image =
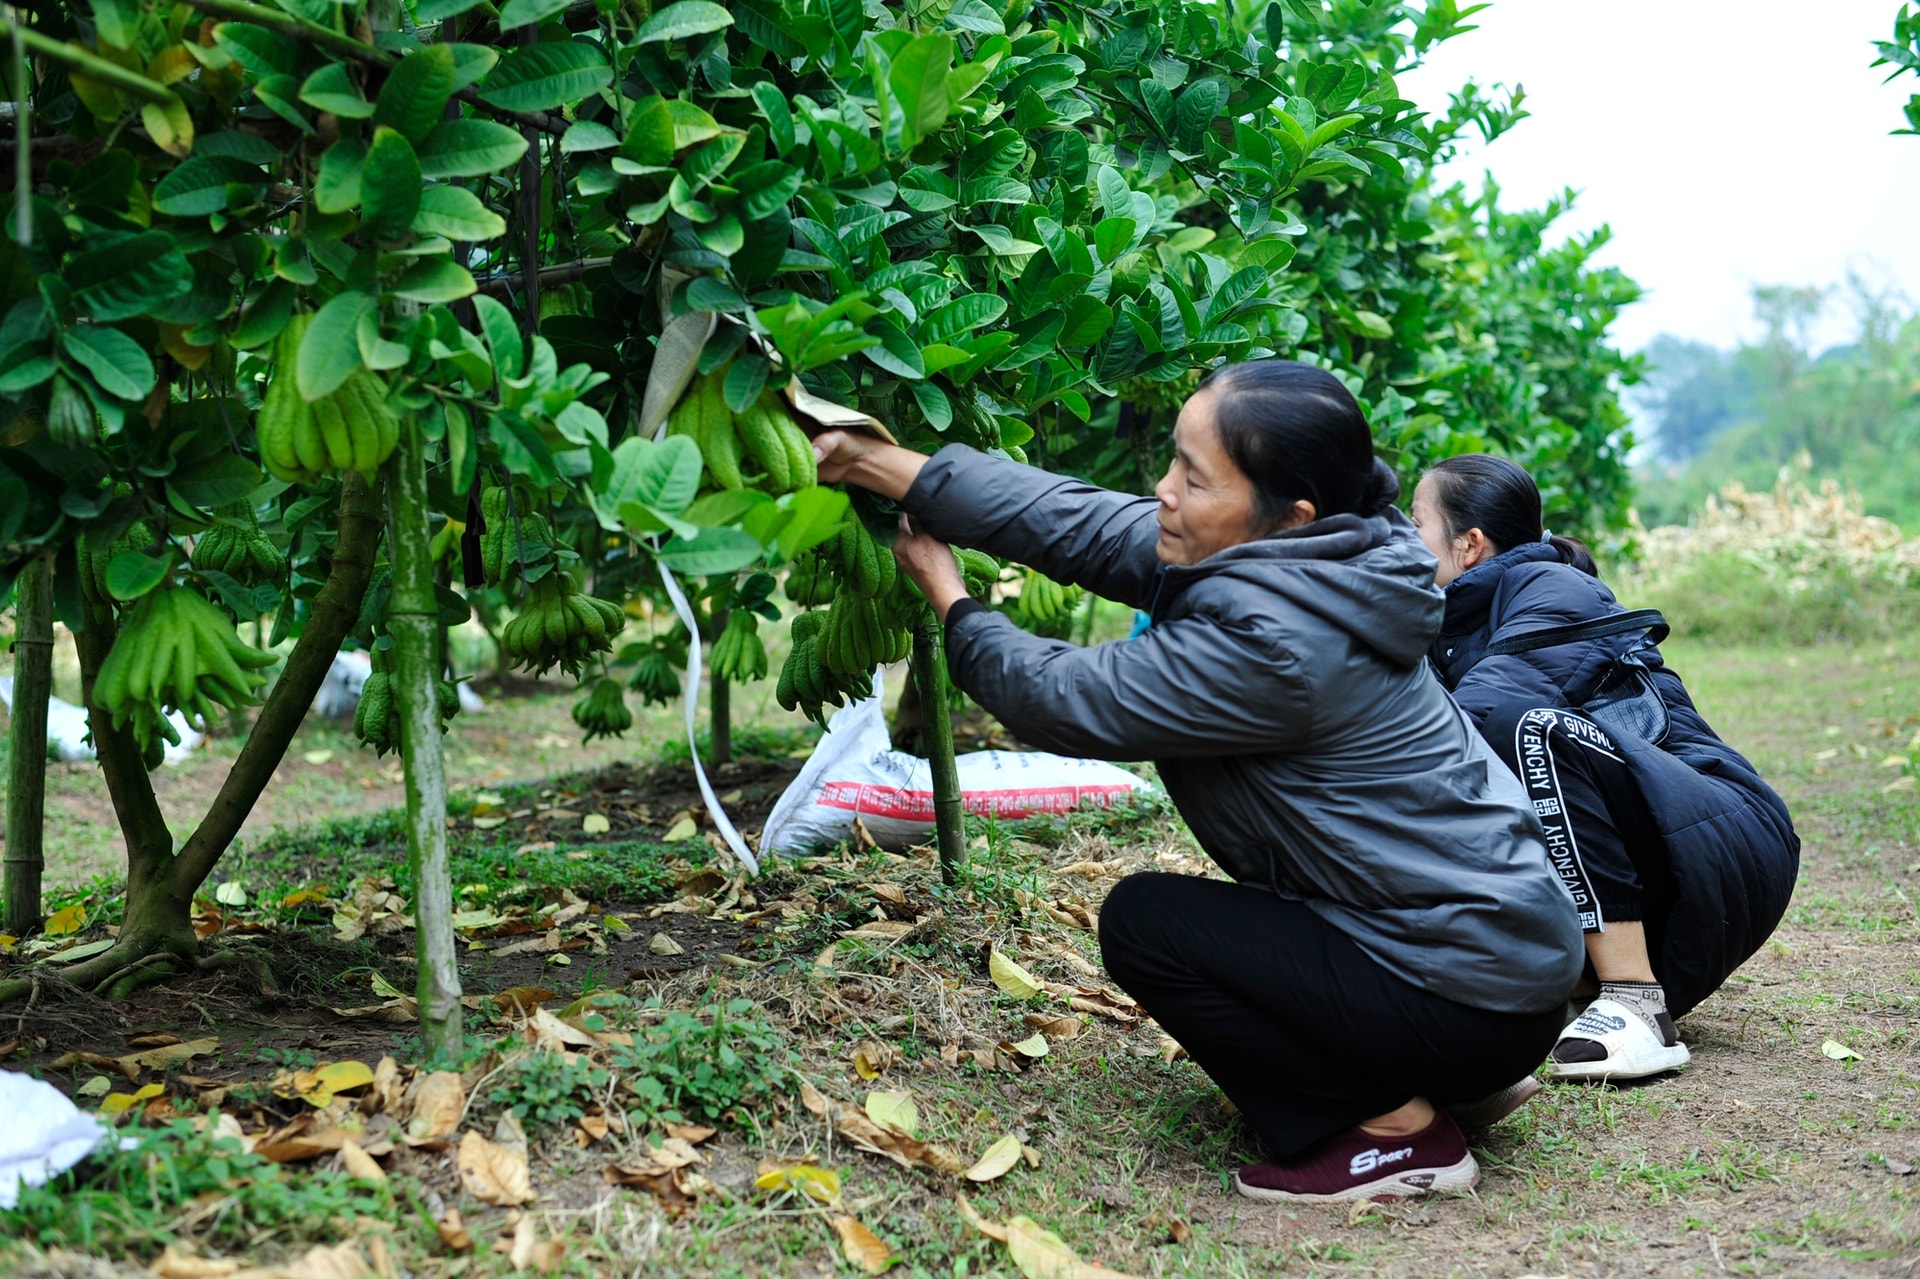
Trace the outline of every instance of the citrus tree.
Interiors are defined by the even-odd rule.
[[[1401,467],[1492,442],[1520,454],[1589,526],[1619,517],[1625,441],[1613,395],[1632,369],[1607,348],[1604,328],[1632,285],[1586,264],[1596,240],[1545,246],[1555,208],[1519,216],[1432,180],[1432,164],[1469,128],[1491,137],[1521,112],[1468,86],[1436,120],[1399,95],[1394,78],[1471,15],[1453,5],[1291,0],[1262,8],[1129,0],[1088,7],[1005,0],[627,3],[277,0],[51,0],[12,26],[17,179],[0,271],[5,578],[29,613],[37,573],[79,645],[95,741],[129,848],[127,921],[114,948],[67,971],[112,993],[195,961],[189,905],[277,763],[337,648],[356,635],[376,656],[356,727],[406,760],[424,1015],[445,1043],[458,1019],[444,876],[440,631],[469,607],[435,572],[484,599],[507,662],[583,677],[582,727],[619,733],[631,719],[616,674],[653,700],[689,696],[703,646],[724,681],[776,677],[780,702],[813,715],[864,691],[872,665],[908,655],[938,702],[937,632],[886,554],[890,512],[815,485],[807,432],[856,419],[922,449],[953,440],[1131,487],[1150,477],[1184,393],[1214,363],[1279,354],[1322,362],[1350,382]],[[161,819],[145,772],[175,712],[218,714],[278,671],[220,798],[178,849]],[[1026,625],[1058,630],[1071,597],[1029,575],[1016,606]],[[758,632],[798,607],[778,673]],[[679,624],[622,636],[628,616],[659,612]],[[975,557],[962,566],[983,593],[1002,570]],[[269,627],[265,650],[240,643],[235,623]]]

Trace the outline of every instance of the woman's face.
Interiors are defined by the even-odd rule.
[[[1160,504],[1157,554],[1168,564],[1193,565],[1224,549],[1265,535],[1257,520],[1254,487],[1223,449],[1213,419],[1214,391],[1204,391],[1190,398],[1181,410],[1174,433],[1175,452],[1167,473],[1154,490]]]
[[[1481,530],[1475,528],[1458,537],[1449,537],[1445,519],[1434,503],[1434,481],[1426,476],[1417,486],[1408,512],[1423,542],[1438,562],[1436,585],[1445,587],[1467,570],[1490,557],[1491,547]]]

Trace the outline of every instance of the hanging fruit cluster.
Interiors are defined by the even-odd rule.
[[[819,645],[827,614],[819,612],[805,612],[794,618],[791,628],[791,649],[776,681],[776,699],[785,710],[798,710],[816,723],[824,722],[825,708],[829,706],[836,708],[872,695],[871,668],[849,674],[834,670],[827,665]]]
[[[163,586],[140,598],[124,611],[114,643],[96,676],[92,701],[107,711],[116,730],[130,728],[141,741],[150,745],[160,738],[178,744],[178,738],[165,716],[172,709],[211,723],[215,710],[259,704],[255,692],[265,679],[257,671],[276,661],[273,654],[247,646],[239,637],[227,615],[192,588]]]
[[[721,635],[714,643],[711,653],[711,664],[714,677],[733,683],[741,683],[766,677],[769,669],[768,653],[758,634],[759,618],[743,608],[731,612]]]
[[[669,416],[668,434],[689,436],[699,446],[709,475],[717,486],[726,489],[757,488],[776,496],[814,485],[816,481],[816,465],[810,441],[773,390],[764,390],[745,410],[735,415],[723,394],[724,370],[717,370],[695,381]]]
[[[1023,576],[1020,592],[1009,602],[1007,611],[1012,620],[1023,629],[1046,638],[1065,639],[1070,632],[1073,614],[1083,595],[1083,589],[1076,585],[1063,585],[1029,568]]]
[[[665,705],[679,697],[682,690],[681,672],[686,663],[688,647],[685,629],[677,626],[666,634],[638,644],[629,645],[621,655],[622,661],[634,660],[636,666],[628,684],[647,705]]]
[[[823,606],[831,603],[838,588],[838,581],[827,559],[824,548],[815,548],[794,558],[784,582],[784,591],[790,601],[803,607]]]
[[[584,741],[591,742],[597,737],[621,736],[633,726],[633,716],[625,703],[622,689],[616,681],[602,677],[595,682],[587,695],[574,705],[571,712],[574,722],[584,730]]]
[[[275,477],[289,483],[309,484],[327,475],[351,471],[370,472],[386,461],[398,443],[398,421],[386,403],[387,387],[383,380],[365,368],[358,369],[335,390],[309,403],[299,392],[293,372],[299,347],[311,319],[307,315],[293,316],[278,341],[275,369],[256,421],[256,434],[262,461]]]
[[[222,519],[196,538],[191,555],[191,565],[197,571],[222,573],[247,586],[284,583],[288,573],[288,561],[260,526],[251,501],[239,501],[219,510]]]
[[[576,677],[585,662],[611,649],[614,637],[625,627],[625,615],[618,605],[579,591],[566,571],[552,570],[531,585],[519,615],[505,625],[500,637],[504,657],[513,665],[544,674],[555,666]]]
[[[362,743],[375,749],[379,757],[400,749],[401,741],[401,714],[388,649],[376,648],[372,655],[372,669],[363,687],[353,721],[353,730]],[[460,708],[458,688],[452,683],[443,679],[436,681],[437,709],[442,733]]]
[[[551,525],[545,517],[532,510],[530,499],[523,488],[487,487],[481,496],[481,509],[485,527],[479,537],[482,565],[489,584],[496,585],[554,556],[556,541]]]

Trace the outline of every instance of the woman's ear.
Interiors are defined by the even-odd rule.
[[[1295,528],[1313,522],[1317,517],[1317,510],[1313,503],[1304,499],[1296,501],[1281,520],[1278,527],[1282,530]]]
[[[1498,551],[1480,528],[1474,526],[1455,540],[1458,562],[1462,571],[1469,569],[1496,556]]]

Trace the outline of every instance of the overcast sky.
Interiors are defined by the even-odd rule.
[[[1850,267],[1920,296],[1920,136],[1888,136],[1905,122],[1900,107],[1920,83],[1911,76],[1882,85],[1886,68],[1872,69],[1873,41],[1890,38],[1896,0],[1615,0],[1597,5],[1561,0],[1500,0],[1475,18],[1480,28],[1449,42],[1402,82],[1403,93],[1431,111],[1445,108],[1448,93],[1466,79],[1524,85],[1531,116],[1490,146],[1470,149],[1452,170],[1472,182],[1491,168],[1510,204],[1534,206],[1568,185],[1583,193],[1567,224],[1584,230],[1608,222],[1616,237],[1603,261],[1623,267],[1647,289],[1647,298],[1626,312],[1615,331],[1629,350],[1663,331],[1724,345],[1753,332],[1748,291],[1753,284],[1825,285],[1840,281]],[[1828,339],[1846,336],[1844,314],[1832,316]]]

